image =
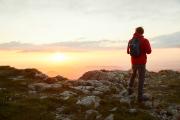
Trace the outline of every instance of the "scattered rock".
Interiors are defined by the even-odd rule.
[[[112,96],[111,94],[112,98],[120,99],[122,96],[119,94],[112,94]]]
[[[31,94],[36,94],[38,92],[34,90],[29,90],[28,93]]]
[[[119,108],[115,107],[110,110],[109,111],[113,112],[117,110]]]
[[[15,81],[20,80],[24,80],[24,76],[20,75],[21,76],[18,76],[10,78],[8,79],[11,79]]]
[[[127,96],[128,94],[128,93],[127,89],[122,90],[119,94],[121,96]]]
[[[66,106],[63,106],[59,108],[56,108],[56,112],[58,113],[62,113],[64,111],[65,107]]]
[[[98,91],[102,92],[106,92],[110,91],[110,88],[107,86],[103,86],[105,85],[101,86],[95,87],[95,90]]]
[[[77,94],[71,91],[65,91],[62,93],[60,93],[61,98],[64,100],[66,100],[73,96],[77,95]]]
[[[82,91],[83,92],[85,90],[91,90],[95,88],[92,86],[74,86],[76,87],[71,87],[71,88]]]
[[[104,92],[94,90],[93,92],[92,90],[92,95],[102,95],[103,93]]]
[[[104,120],[114,120],[114,114],[111,114],[107,116]]]
[[[51,84],[40,82],[42,83],[35,83],[28,85],[29,89],[36,91],[40,91],[48,89],[57,88],[61,88],[62,86],[62,84],[54,83],[56,84]]]
[[[148,108],[153,108],[153,104],[152,101],[147,101],[143,103],[145,104],[144,105]]]
[[[178,109],[177,105],[172,105],[168,107],[167,112],[173,115],[177,115],[178,113]]]
[[[48,98],[48,96],[40,96],[40,99],[44,99]]]
[[[75,103],[77,104],[87,106],[93,105],[95,108],[99,106],[100,105],[99,101],[100,103],[100,98],[96,96],[88,96],[84,97],[80,99]]]
[[[87,84],[91,84],[90,85],[95,87],[102,86],[103,85],[102,81],[100,81],[93,79],[95,80],[89,80],[83,81]]]
[[[137,111],[137,109],[131,108],[133,109],[129,109],[129,113],[136,113]]]
[[[56,114],[56,120],[72,120],[73,116],[72,115],[62,114]]]
[[[8,86],[4,86],[0,84],[0,91],[2,95],[0,98],[0,105],[5,103],[10,102],[16,103],[23,99],[32,97],[41,101],[51,100],[56,106],[51,105],[57,110],[51,112],[56,115],[56,120],[70,120],[78,117],[82,115],[87,120],[102,120],[104,117],[104,120],[114,120],[117,114],[112,114],[119,110],[117,106],[115,106],[110,109],[105,108],[109,108],[109,102],[118,102],[113,105],[120,104],[126,110],[128,115],[129,113],[133,114],[139,111],[145,112],[155,117],[155,119],[166,120],[179,120],[180,114],[180,107],[175,100],[174,103],[168,102],[163,98],[169,95],[173,97],[173,99],[179,98],[179,96],[174,97],[174,93],[179,93],[177,87],[178,89],[179,85],[178,81],[180,78],[180,73],[175,71],[168,70],[164,70],[157,73],[153,72],[147,72],[145,86],[145,91],[147,91],[144,96],[150,99],[142,105],[147,109],[137,107],[136,103],[137,91],[137,86],[135,86],[135,91],[132,95],[128,95],[127,89],[129,76],[129,71],[125,72],[116,70],[98,70],[86,72],[79,80],[75,81],[71,81],[61,76],[49,77],[36,69],[17,69],[7,66],[3,66],[5,67],[0,67],[0,77],[7,81],[1,80],[9,85],[11,81],[14,86],[17,84],[17,90],[18,94],[14,94]],[[110,114],[107,117],[102,111],[102,115],[98,112],[104,107]],[[126,103],[130,106],[125,105],[120,103]],[[157,99],[151,99],[151,98],[155,97]],[[23,81],[17,81],[22,79]],[[57,105],[56,102],[60,102]],[[28,77],[28,81],[25,81],[27,79]],[[7,91],[2,91],[7,89]],[[14,90],[14,87],[11,88]]]
[[[6,90],[6,88],[0,88],[0,92],[2,90]]]
[[[100,114],[96,116],[96,120],[100,120],[102,118],[102,114]]]
[[[152,95],[149,93],[144,93],[144,95],[143,96],[149,100],[152,100]]]
[[[121,104],[122,103],[125,103],[130,104],[131,100],[130,97],[124,97],[120,99]]]
[[[89,110],[87,110],[85,114],[85,119],[87,120],[91,120],[96,119],[96,118],[99,114],[99,112],[95,110],[91,109]]]

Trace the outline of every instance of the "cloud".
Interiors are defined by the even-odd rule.
[[[113,49],[118,49],[122,48],[123,44],[127,44],[124,42],[119,41],[105,40],[102,40],[98,41],[73,41],[59,42],[47,44],[42,44],[38,45],[26,43],[23,43],[14,41],[0,44],[0,50],[17,50],[23,52],[31,52],[40,51],[51,52],[56,51],[73,52],[78,51],[80,52],[92,50],[96,50]]]
[[[0,42],[13,40],[22,42],[33,43],[42,43],[57,42],[61,40],[66,41],[75,39],[79,37],[85,37],[91,40],[110,39],[128,39],[129,35],[128,33],[137,26],[141,25],[145,27],[152,34],[156,28],[156,32],[149,37],[151,37],[159,35],[168,33],[179,30],[180,22],[180,4],[179,0],[137,0],[136,1],[130,0],[64,0],[4,0],[0,0],[0,32],[1,38]]]
[[[180,32],[175,32],[177,33],[167,34],[169,35],[164,35],[153,38],[152,39],[153,46],[157,48],[169,48],[176,47],[180,47]]]
[[[119,41],[111,40],[105,40],[93,41],[87,40],[83,38],[80,38],[80,39],[72,41],[57,42],[45,44],[39,44],[23,43],[15,41],[8,42],[6,43],[1,43],[0,46],[0,50],[17,50],[23,52],[38,52],[36,51],[47,52],[59,51],[70,52],[80,52],[97,50],[101,50],[120,49],[126,49],[127,44],[128,40],[124,41],[118,40]],[[180,47],[180,32],[176,32],[171,34],[165,35],[163,35],[150,39],[150,42],[154,48],[175,48]]]

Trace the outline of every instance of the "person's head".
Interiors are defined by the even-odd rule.
[[[145,30],[141,27],[137,27],[135,30],[135,32],[140,34],[143,35],[144,31]]]

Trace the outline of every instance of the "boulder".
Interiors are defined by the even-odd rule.
[[[130,108],[132,109],[129,109],[129,113],[136,113],[137,111],[138,110],[134,108]]]
[[[2,91],[7,89],[5,88],[0,88],[0,92],[2,89]]]
[[[95,90],[98,91],[102,92],[106,92],[110,91],[110,90],[109,86],[102,85],[102,86],[95,87]]]
[[[104,120],[114,120],[114,114],[111,114],[107,116]]]
[[[119,108],[115,107],[110,110],[108,111],[113,112],[114,112]]]
[[[40,96],[40,99],[44,99],[48,98],[48,96]]]
[[[177,105],[171,105],[172,106],[169,106],[167,111],[169,111],[167,112],[173,115],[177,115],[178,113],[178,109]],[[180,112],[180,111],[179,110],[179,112]]]
[[[125,103],[130,104],[131,100],[130,97],[122,97],[120,100],[121,103]]]
[[[76,90],[78,90],[84,93],[85,94],[89,94],[92,89],[94,89],[94,87],[92,86],[77,86],[73,87],[70,87]]]
[[[65,92],[60,93],[61,98],[64,100],[66,100],[73,96],[77,95],[77,94],[71,91],[63,91]]]
[[[56,114],[56,120],[72,120],[73,116],[72,115],[62,114]]]
[[[94,90],[94,92],[93,90],[91,94],[94,95],[102,95],[103,93],[104,92]]]
[[[100,104],[100,98],[96,96],[86,96],[82,98],[77,101],[76,104],[87,106],[89,106],[93,105],[95,108],[99,106]]]
[[[85,119],[88,120],[92,120],[96,119],[96,118],[99,114],[99,112],[95,110],[91,109],[89,111],[88,109],[85,113]]]
[[[95,88],[92,86],[74,86],[76,87],[71,87],[71,88],[81,91],[87,90],[91,90]]]
[[[56,113],[62,113],[64,111],[65,107],[66,106],[64,106],[56,108]]]

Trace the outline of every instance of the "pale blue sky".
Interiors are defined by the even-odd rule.
[[[179,32],[180,30],[180,0],[0,0],[0,43],[4,43],[14,41],[26,43],[41,44],[52,43],[66,41],[94,41],[103,40],[120,41],[129,40],[131,37],[135,27],[139,26],[143,26],[145,29],[145,36],[148,38],[152,38],[163,35]]]

